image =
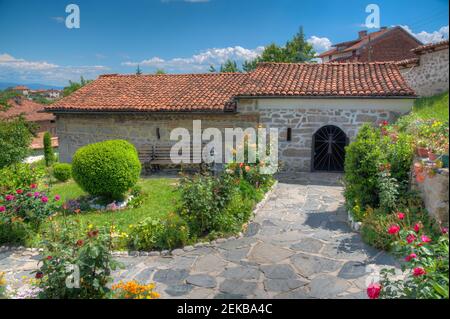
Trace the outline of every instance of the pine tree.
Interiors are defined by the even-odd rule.
[[[140,70],[140,66],[138,63],[136,71],[136,75],[141,75],[142,73],[141,68]]]
[[[221,65],[220,72],[225,73],[233,73],[240,72],[240,71],[237,65],[236,61],[235,61],[228,59],[225,63]]]
[[[210,65],[209,70],[210,73],[216,73],[217,72],[215,67],[212,65]]]

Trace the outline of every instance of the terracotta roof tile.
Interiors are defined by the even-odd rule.
[[[171,75],[104,75],[70,95],[46,107],[49,112],[68,111],[85,111],[176,112],[219,112],[235,110],[235,96],[296,96],[300,97],[311,96],[350,97],[385,96],[414,96],[414,92],[408,86],[394,63],[375,62],[373,63],[335,63],[317,64],[295,63],[260,63],[256,70],[248,74],[222,73]]]
[[[209,73],[207,74],[186,74],[146,75],[104,75],[70,95],[58,101],[47,107],[48,110],[66,110],[70,109],[79,110],[142,111],[169,111],[173,112],[182,111],[215,111],[234,110],[233,98],[249,75],[238,73]]]
[[[255,71],[251,73],[245,87],[240,92],[240,96],[321,96],[350,97],[387,96],[415,96],[414,91],[407,85],[398,68],[394,63],[379,62],[371,63],[333,63],[317,64],[261,63]]]
[[[14,99],[10,99],[7,103],[11,106],[5,111],[0,111],[0,118],[11,118],[23,114],[26,120],[32,122],[43,121],[47,121],[54,120],[54,116],[52,114],[44,113],[43,112],[46,105],[40,104],[29,100],[25,98],[22,98],[18,100]]]
[[[420,55],[426,52],[439,51],[439,50],[448,49],[449,47],[449,41],[448,39],[437,43],[433,43],[420,46],[411,50],[413,52]]]

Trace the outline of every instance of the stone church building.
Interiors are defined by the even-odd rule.
[[[170,143],[170,130],[179,127],[192,128],[192,120],[202,120],[202,128],[214,127],[219,129],[239,127],[244,128],[260,126],[279,129],[279,161],[284,171],[312,171],[317,170],[342,171],[345,153],[344,147],[356,134],[360,126],[366,122],[377,124],[382,121],[390,121],[411,110],[415,94],[405,81],[396,64],[387,62],[353,62],[316,64],[262,63],[251,73],[169,74],[165,75],[104,75],[70,95],[48,106],[46,110],[56,116],[61,161],[70,162],[75,151],[83,145],[109,139],[127,139],[139,149],[148,145]]]

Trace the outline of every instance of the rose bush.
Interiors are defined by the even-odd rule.
[[[449,241],[447,228],[442,228],[440,236],[433,237],[425,231],[423,224],[419,222],[414,222],[412,227],[406,222],[409,218],[408,214],[402,213],[398,213],[396,223],[389,226],[386,230],[388,234],[396,239],[393,246],[393,250],[394,254],[405,260],[402,266],[402,278],[398,279],[392,279],[396,274],[394,269],[383,269],[381,272],[381,281],[378,283],[374,283],[367,288],[367,293],[370,299],[383,298],[394,298],[437,299],[443,298],[448,300],[449,294]]]

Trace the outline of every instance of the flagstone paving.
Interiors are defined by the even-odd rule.
[[[136,279],[142,282],[155,282],[162,298],[292,298],[296,299],[313,298],[366,298],[365,290],[367,285],[380,268],[387,266],[399,267],[394,258],[363,243],[359,235],[351,230],[347,223],[347,214],[344,207],[343,188],[339,180],[342,175],[326,173],[305,173],[288,176],[280,176],[278,184],[268,200],[260,209],[248,227],[242,238],[219,241],[213,244],[199,245],[176,250],[169,256],[123,256],[116,258],[126,266],[114,274],[115,281]],[[28,251],[18,252],[0,252],[0,271],[7,271],[7,278],[18,279],[36,268],[37,254]]]

